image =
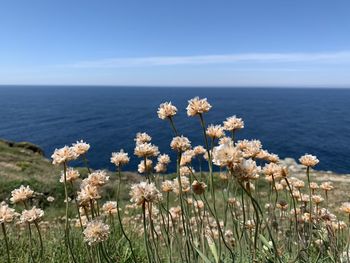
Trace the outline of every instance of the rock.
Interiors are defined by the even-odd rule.
[[[34,153],[38,154],[42,156],[44,156],[44,151],[38,146],[32,143],[28,142],[18,142],[9,141],[1,139],[0,138],[0,142],[2,142],[6,144],[10,147],[14,147],[21,148],[28,150]]]

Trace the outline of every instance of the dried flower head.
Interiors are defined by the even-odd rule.
[[[44,214],[44,212],[42,209],[36,208],[34,205],[34,207],[28,210],[23,210],[21,215],[20,220],[23,223],[31,223],[35,221],[37,222],[41,220]]]
[[[88,243],[90,246],[95,245],[102,242],[107,240],[110,232],[109,227],[108,225],[99,220],[95,220],[88,223],[87,224],[85,230],[83,231],[84,237],[84,241]]]
[[[187,137],[182,136],[178,136],[173,138],[170,145],[172,149],[179,152],[183,152],[191,148],[191,143]]]
[[[134,154],[140,158],[150,157],[154,157],[158,155],[159,153],[158,147],[150,143],[140,143],[136,145],[134,152]]]
[[[68,161],[75,160],[78,156],[72,147],[65,146],[65,147],[59,149],[55,149],[55,150],[51,157],[53,159],[52,163],[55,165],[58,165]]]
[[[19,188],[15,189],[11,192],[11,196],[10,200],[12,203],[16,203],[23,202],[33,197],[34,191],[29,188],[31,187],[27,186],[26,187],[22,185]]]
[[[177,111],[177,108],[170,102],[166,102],[161,104],[160,105],[157,112],[159,118],[164,120],[165,119],[170,118],[176,115]]]
[[[216,138],[220,138],[224,136],[225,135],[224,130],[224,128],[220,125],[211,125],[207,128],[206,133],[209,137],[214,139]]]
[[[196,97],[188,101],[189,104],[188,105],[186,109],[187,109],[187,115],[190,116],[194,116],[200,114],[202,114],[208,112],[211,108],[212,107],[208,102],[206,98],[202,99],[198,98],[200,97]]]
[[[137,143],[135,144],[149,143],[151,140],[152,139],[151,136],[144,132],[145,133],[140,133],[140,132],[136,134],[136,138],[133,140]]]
[[[20,215],[14,211],[16,210],[12,209],[14,208],[9,208],[9,207],[6,203],[2,203],[0,206],[0,224],[6,223],[10,223],[13,222],[14,219]]]
[[[131,202],[133,202],[138,205],[141,205],[147,202],[152,203],[157,203],[162,200],[162,195],[158,190],[154,184],[155,183],[142,182],[141,183],[135,184],[131,186],[130,197],[131,195]]]
[[[85,154],[90,148],[90,144],[87,143],[82,140],[75,142],[74,144],[73,142],[71,149],[75,152],[76,156],[79,156]]]
[[[206,188],[207,188],[207,185],[203,182],[199,182],[196,180],[194,180],[192,184],[192,189],[194,193],[200,195],[204,193]]]
[[[111,163],[115,164],[118,167],[120,167],[129,163],[130,159],[128,156],[128,153],[124,152],[124,150],[122,149],[118,152],[113,152],[111,157],[110,159]]]
[[[238,130],[244,128],[244,123],[242,119],[237,117],[234,114],[234,116],[227,118],[225,122],[224,120],[224,129],[228,131],[233,131]]]
[[[79,178],[80,176],[80,174],[78,170],[72,168],[68,168],[66,171],[66,181],[69,182],[73,182]],[[64,183],[64,171],[61,172],[60,182],[63,183]]]
[[[308,167],[312,167],[316,166],[319,162],[319,161],[316,156],[310,155],[311,154],[307,154],[303,156],[299,158],[299,160],[301,164]]]

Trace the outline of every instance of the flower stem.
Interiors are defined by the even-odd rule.
[[[124,229],[121,218],[119,208],[119,198],[120,194],[121,176],[121,169],[119,165],[118,167],[118,176],[119,182],[118,180],[117,197],[117,215],[120,226],[122,233],[126,239],[128,243],[131,250],[132,257],[134,262],[136,263],[137,262],[136,257],[134,253],[133,247],[131,241],[127,235]]]
[[[11,262],[10,257],[9,247],[8,240],[6,232],[5,224],[3,223],[1,223],[3,233],[5,242],[7,255],[7,259],[8,263],[10,263]]]

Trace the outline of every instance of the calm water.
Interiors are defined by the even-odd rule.
[[[110,153],[123,148],[131,155],[132,161],[127,170],[136,170],[138,159],[133,156],[134,137],[137,131],[147,131],[153,138],[153,143],[157,144],[162,152],[170,152],[169,145],[172,133],[168,123],[157,118],[156,109],[162,101],[172,101],[180,111],[175,120],[179,131],[190,138],[193,144],[204,144],[198,118],[188,118],[185,111],[187,100],[195,96],[206,97],[214,108],[205,116],[207,123],[221,123],[225,118],[235,114],[243,118],[245,122],[245,129],[238,134],[238,139],[260,139],[266,149],[283,157],[290,156],[296,158],[305,153],[311,153],[317,155],[321,161],[318,169],[350,173],[350,90],[342,89],[300,89],[236,88],[232,89],[222,88],[118,88],[96,87],[0,87],[0,138],[19,141],[30,141],[39,145],[43,148],[47,156],[50,156],[53,150],[80,139],[84,139],[92,145],[89,158],[94,168],[113,168],[109,163]]]

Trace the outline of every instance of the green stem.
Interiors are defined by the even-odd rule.
[[[119,179],[117,191],[117,215],[120,226],[122,233],[126,239],[128,243],[131,250],[132,257],[134,262],[136,263],[137,262],[136,257],[134,253],[133,247],[131,241],[127,235],[124,229],[121,218],[119,208],[119,202],[121,179],[121,169],[119,165],[118,167],[118,179]]]
[[[5,242],[7,255],[7,259],[8,263],[10,263],[11,262],[10,257],[9,247],[8,240],[6,232],[5,224],[3,223],[1,223],[3,233]]]
[[[68,196],[67,181],[66,176],[67,178],[67,165],[65,161],[64,164],[64,181],[65,199],[66,203],[65,214],[65,234],[66,244],[68,248],[70,254],[72,258],[75,263],[77,262],[74,256],[74,254],[71,247],[70,240],[70,236],[68,214],[69,207]]]

